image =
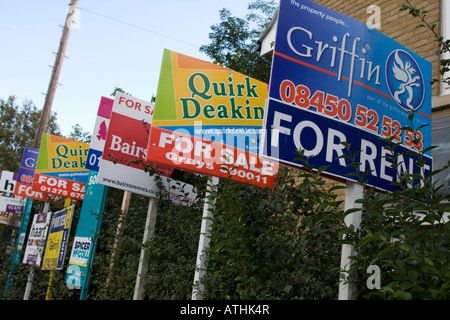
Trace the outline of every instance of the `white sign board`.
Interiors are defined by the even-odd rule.
[[[25,205],[25,201],[23,199],[6,197],[0,196],[0,224],[12,224],[14,221],[14,217],[17,215],[22,213]]]
[[[88,237],[75,237],[72,248],[72,250],[69,263],[77,265],[86,267],[88,262],[89,255],[92,244],[92,239]]]
[[[100,160],[99,171],[97,178],[97,183],[149,197],[158,197],[159,190],[155,176],[151,176],[144,168],[153,165],[146,160],[148,133],[151,126],[154,104],[146,101],[117,92],[114,101],[102,156]],[[167,177],[173,171],[167,167],[157,166],[162,173],[161,177],[164,187],[169,193],[166,197],[180,203],[188,204],[196,201],[196,193],[192,185],[181,183]],[[171,187],[178,185],[183,186],[183,190]]]
[[[85,168],[99,172],[99,161],[102,155],[107,134],[111,112],[114,100],[102,96],[100,102],[96,120],[91,140]]]
[[[45,245],[45,241],[47,234],[51,218],[51,213],[40,213],[34,215],[32,225],[28,236],[28,240],[26,244],[26,248],[23,259],[23,264],[33,265],[40,266],[43,252]]]
[[[16,181],[14,178],[14,172],[8,171],[3,171],[1,172],[0,185],[0,192],[13,193],[15,187]]]

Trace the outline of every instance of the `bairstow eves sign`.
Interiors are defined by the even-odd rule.
[[[292,165],[302,167],[297,150],[302,149],[313,167],[327,166],[326,173],[339,179],[354,179],[355,169],[348,166],[349,160],[342,157],[361,151],[355,160],[359,164],[358,173],[366,173],[365,178],[368,184],[382,190],[392,191],[397,188],[390,183],[397,181],[398,172],[393,167],[393,155],[413,150],[418,151],[426,150],[431,144],[431,84],[431,63],[425,60],[386,36],[362,23],[309,1],[281,0],[279,14],[268,100],[265,111],[261,155]],[[398,171],[427,174],[433,168],[429,149],[425,154],[425,166],[417,166],[417,155],[399,155],[398,159]],[[393,137],[393,143],[400,143],[394,151],[387,149],[382,137]],[[411,131],[400,130],[404,127],[420,128],[414,137]],[[413,124],[408,117],[410,113],[414,113]],[[350,150],[346,150],[343,141],[350,145]]]

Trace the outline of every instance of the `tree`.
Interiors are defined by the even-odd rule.
[[[9,96],[8,100],[0,99],[0,119],[1,123],[0,132],[0,169],[17,172],[19,168],[22,155],[25,147],[33,147],[35,136],[40,120],[42,110],[38,110],[31,100],[24,100],[22,107],[17,106],[16,96]],[[56,113],[52,112],[48,123],[47,132],[53,134],[60,134],[60,129],[56,122]]]
[[[42,110],[38,110],[31,100],[24,100],[22,107],[17,106],[17,97],[13,96],[9,96],[8,100],[0,99],[0,119],[1,123],[0,132],[0,169],[10,171],[17,172],[19,168],[22,155],[25,147],[33,147],[36,133],[41,118]],[[72,131],[66,138],[89,143],[92,135],[89,131],[84,131],[79,124],[72,125]],[[61,135],[60,129],[57,123],[57,112],[51,112],[46,133],[56,135]]]
[[[320,223],[323,216],[341,211],[334,190],[319,175],[283,167],[280,171],[279,183],[275,189],[257,187],[228,181],[221,181],[213,212],[214,219],[212,224],[210,249],[208,251],[208,271],[204,277],[205,293],[206,299],[334,299],[337,292],[335,284],[338,279],[338,272],[332,268],[339,264],[339,247],[337,243],[336,219],[330,219],[324,223]],[[277,7],[274,1],[257,0],[249,4],[249,8],[252,12],[243,19],[235,17],[226,8],[220,11],[221,23],[213,26],[210,35],[211,43],[201,47],[200,51],[206,53],[214,62],[260,80],[268,82],[270,74],[271,60],[260,56],[255,49],[258,41],[268,25]]]
[[[261,57],[255,49],[258,41],[271,19],[277,7],[274,1],[269,1],[257,0],[249,4],[249,9],[253,11],[244,19],[232,16],[231,12],[225,8],[220,11],[221,23],[211,26],[212,31],[209,35],[211,43],[200,47],[200,51],[208,55],[213,61],[213,62],[265,82],[269,81],[271,65],[271,60],[265,57]],[[256,26],[252,28],[250,22],[254,22]]]
[[[401,12],[406,10],[414,17],[418,18],[423,22],[416,28],[426,27],[432,32],[435,39],[439,45],[439,50],[435,53],[439,55],[444,55],[450,53],[450,39],[446,39],[442,36],[436,31],[436,24],[429,24],[426,19],[427,11],[423,9],[418,9],[414,6],[411,5],[410,1],[406,0],[407,5],[403,5],[400,9]],[[446,58],[440,59],[440,69],[441,79],[433,79],[432,83],[440,81],[450,84],[450,76],[447,74],[450,70],[450,59]]]
[[[79,141],[86,143],[90,143],[91,139],[92,136],[90,131],[84,131],[80,124],[74,124],[76,125],[72,126],[72,131],[67,138],[74,140]]]
[[[336,272],[339,268],[339,244],[351,244],[357,253],[352,259],[353,263],[350,278],[355,287],[355,299],[438,299],[447,300],[450,294],[449,279],[450,275],[448,246],[450,225],[444,218],[450,210],[442,205],[449,197],[439,193],[440,188],[431,179],[440,169],[426,176],[406,173],[398,177],[399,192],[381,194],[366,186],[365,197],[357,201],[363,204],[363,222],[358,230],[345,226],[345,216],[351,213],[352,209],[344,212],[331,191],[337,187],[324,188],[325,183],[321,177],[312,173],[314,168],[308,165],[305,158],[305,165],[311,171],[297,172],[283,167],[278,190],[261,190],[232,183],[221,185],[221,193],[216,202],[209,254],[208,272],[205,278],[206,297],[212,299],[257,299],[261,298],[280,299],[333,299],[337,297]],[[210,34],[211,44],[201,49],[217,62],[244,73],[255,76],[251,67],[254,61],[250,54],[245,61],[238,47],[247,45],[252,36],[245,21],[232,17],[230,12],[224,9],[221,13],[222,23],[212,27],[214,34]],[[425,26],[431,29],[440,45],[441,52],[449,52],[449,41],[436,34],[435,27],[428,25],[424,19],[426,13],[409,5],[401,9],[408,9],[413,16],[421,18]],[[381,286],[377,291],[368,285],[370,266],[378,266],[381,271]],[[441,75],[448,71],[450,60],[441,60]],[[401,128],[415,135],[415,129],[411,127]],[[392,138],[385,139],[395,148]],[[420,160],[426,151],[416,154]],[[425,161],[419,160],[417,164],[424,167]],[[286,179],[286,172],[295,179]],[[230,39],[235,34],[239,39]],[[396,159],[388,159],[394,164]]]

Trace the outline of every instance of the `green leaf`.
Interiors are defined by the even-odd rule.
[[[426,263],[431,266],[432,266],[434,265],[432,260],[428,257],[423,257],[423,259],[425,262]]]

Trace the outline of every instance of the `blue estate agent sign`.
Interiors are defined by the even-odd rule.
[[[87,289],[89,286],[89,277],[95,253],[95,246],[98,239],[98,234],[101,228],[102,219],[101,219],[106,201],[109,187],[96,183],[98,172],[90,169],[87,188],[81,209],[80,215],[76,231],[66,275],[66,283],[69,289],[85,289],[82,294],[87,294]]]
[[[380,158],[383,151],[379,148],[379,138],[392,136],[407,150],[423,150],[431,146],[431,63],[422,58],[376,30],[369,27],[362,23],[310,1],[281,0],[280,5],[269,92],[269,100],[265,114],[263,142],[262,154],[286,163],[302,166],[295,160],[297,147],[303,138],[294,135],[304,131],[295,129],[301,119],[300,114],[307,117],[312,111],[314,124],[325,133],[324,138],[328,133],[326,125],[339,126],[338,130],[348,143],[355,135],[376,146]],[[331,166],[326,172],[341,178],[348,179],[341,168],[342,160],[336,163],[336,156]],[[401,130],[402,127],[412,127],[407,112],[414,112],[413,128],[423,127],[416,133],[420,142],[415,145],[411,132]],[[317,167],[330,164],[324,157],[314,156],[312,147],[310,154]],[[373,181],[374,186],[387,190],[385,179],[380,179],[380,183]],[[279,137],[279,146],[271,145],[275,136]],[[280,131],[278,136],[270,132],[271,128]],[[323,150],[330,141],[324,139]],[[427,161],[431,171],[431,157]]]
[[[358,177],[350,175],[355,172],[353,167],[348,166],[349,160],[341,156],[353,154],[354,152],[361,151],[355,160],[359,165],[359,172],[368,172],[364,177],[368,185],[387,191],[395,191],[399,187],[390,183],[397,182],[398,172],[392,165],[394,153],[398,156],[397,161],[402,172],[428,174],[431,169],[431,157],[424,157],[426,162],[423,168],[417,165],[418,157],[410,153],[402,154],[409,150],[400,144],[393,152],[385,148],[386,143],[380,139],[375,139],[372,133],[362,130],[354,125],[349,125],[332,118],[322,116],[313,111],[296,108],[287,108],[283,102],[271,99],[266,108],[266,123],[272,123],[275,130],[267,130],[265,148],[263,153],[267,156],[272,158],[283,159],[286,164],[299,165],[301,161],[295,160],[301,157],[295,151],[300,149],[304,151],[304,156],[311,156],[308,163],[314,167],[329,166],[325,172],[333,176],[357,181]],[[346,142],[351,146],[348,151],[341,142]]]

